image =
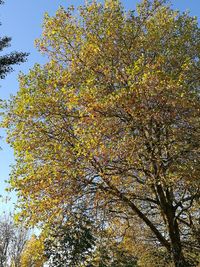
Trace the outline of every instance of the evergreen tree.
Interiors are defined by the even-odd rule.
[[[13,71],[13,67],[12,66],[16,64],[21,64],[19,63],[25,62],[28,54],[27,53],[19,52],[18,52],[15,51],[8,54],[0,55],[0,79],[4,79],[6,75],[12,71]],[[6,36],[2,37],[0,37],[0,52],[4,51],[2,50],[10,46],[11,38]],[[3,4],[3,1],[0,1],[0,5]]]

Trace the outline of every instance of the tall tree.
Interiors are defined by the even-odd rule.
[[[15,151],[17,161],[10,180],[12,187],[18,190],[21,201],[22,215],[34,224],[40,221],[49,222],[62,212],[67,214],[73,209],[77,210],[81,201],[85,201],[90,212],[107,217],[107,221],[112,220],[112,215],[120,217],[127,216],[137,226],[139,239],[143,243],[151,242],[157,248],[164,248],[171,256],[176,267],[195,266],[195,262],[190,259],[192,254],[199,253],[200,248],[199,237],[199,206],[200,186],[199,181],[200,167],[199,118],[200,112],[199,89],[199,70],[200,38],[197,20],[187,14],[174,11],[162,0],[144,0],[137,8],[137,12],[126,12],[120,2],[115,0],[107,0],[102,4],[95,1],[80,8],[80,14],[73,16],[73,7],[67,10],[60,8],[54,17],[45,16],[43,36],[37,43],[41,51],[49,55],[50,61],[44,66],[36,65],[28,75],[22,75],[19,93],[10,101],[3,125],[8,128],[8,140]]]
[[[11,53],[3,55],[0,56],[0,79],[4,79],[6,75],[12,71],[13,71],[13,67],[12,66],[16,64],[21,64],[19,63],[25,62],[28,55],[27,53],[17,52],[11,52]],[[4,51],[2,50],[10,46],[11,38],[6,36],[4,37],[0,37],[0,52]],[[0,5],[3,4],[4,1],[0,1]]]

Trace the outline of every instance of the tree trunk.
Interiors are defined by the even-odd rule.
[[[191,266],[185,259],[182,250],[181,240],[180,237],[180,233],[177,221],[175,217],[175,212],[172,210],[168,210],[167,215],[168,225],[170,241],[171,241],[171,252],[175,266],[176,267],[189,267]]]
[[[179,226],[176,217],[176,211],[173,205],[173,200],[172,202],[170,191],[169,193],[168,187],[165,192],[165,194],[161,185],[159,183],[157,186],[157,191],[159,198],[160,206],[167,219],[168,231],[170,239],[170,252],[172,256],[174,263],[175,267],[190,267],[191,265],[185,260],[182,249]]]

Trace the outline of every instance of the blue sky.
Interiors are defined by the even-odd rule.
[[[58,0],[54,1],[50,0],[5,0],[5,4],[0,7],[0,20],[2,24],[0,28],[0,36],[6,35],[12,37],[12,46],[4,52],[8,52],[14,50],[26,52],[30,52],[30,55],[26,63],[16,67],[14,72],[8,76],[5,80],[0,80],[0,99],[8,99],[11,94],[15,94],[18,89],[18,83],[17,79],[19,71],[26,73],[36,62],[41,64],[45,62],[45,58],[37,52],[34,46],[34,40],[41,35],[43,16],[46,11],[51,15],[53,15],[60,5],[66,7],[72,5],[77,6],[84,3],[84,0]],[[5,143],[5,132],[1,130],[0,133],[3,138],[1,142],[2,151],[0,151],[0,194],[5,194],[4,189],[6,185],[3,181],[9,178],[10,166],[14,161],[13,150]],[[182,11],[190,10],[192,16],[196,16],[200,18],[200,0],[171,0],[174,9],[178,9]],[[133,0],[122,0],[123,3],[127,9],[134,9],[136,5],[139,1]],[[15,197],[12,197],[12,202],[15,202]]]

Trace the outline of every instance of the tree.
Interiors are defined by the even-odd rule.
[[[74,267],[83,266],[82,263],[86,264],[91,256],[94,249],[95,243],[95,238],[92,232],[92,223],[87,217],[83,216],[79,216],[79,214],[75,214],[70,219],[61,223],[60,222],[51,226],[48,232],[49,232],[47,237],[44,241],[44,253],[48,260],[48,265],[54,267],[60,267],[65,266]]]
[[[13,69],[12,65],[19,64],[26,61],[26,59],[28,55],[27,53],[17,52],[13,52],[2,56],[0,56],[0,79],[4,79],[6,75],[12,71],[13,71]],[[6,36],[0,38],[0,52],[4,49],[10,46],[11,38]],[[0,5],[3,4],[3,1],[0,1]]]
[[[1,216],[0,221],[0,266],[5,267],[9,266],[16,267],[20,267],[20,258],[26,242],[28,238],[28,231],[23,225],[19,225],[17,226],[14,222],[11,216],[12,215],[4,215],[6,216]]]
[[[73,15],[73,8],[66,10],[60,8],[54,17],[45,16],[43,36],[37,43],[40,50],[49,55],[49,61],[45,66],[36,65],[28,75],[20,75],[20,91],[8,104],[4,122],[4,126],[8,128],[8,141],[15,150],[17,162],[12,174],[10,182],[12,187],[18,190],[21,202],[22,215],[33,224],[42,221],[49,224],[61,212],[68,214],[73,209],[78,210],[81,200],[86,201],[88,210],[92,213],[107,218],[107,223],[115,216],[122,217],[126,215],[140,229],[137,233],[144,245],[149,242],[157,249],[162,249],[171,256],[176,267],[196,266],[195,260],[191,256],[199,253],[199,182],[200,165],[199,148],[199,117],[200,113],[199,90],[199,30],[196,18],[190,17],[188,13],[175,12],[162,0],[149,1],[145,0],[137,7],[137,12],[126,12],[119,1],[106,0],[104,5],[95,1],[80,8],[78,17]]]
[[[43,267],[46,260],[45,256],[44,255],[44,247],[43,238],[42,236],[40,237],[39,238],[34,235],[32,235],[30,239],[27,242],[20,259],[21,263],[20,267]]]
[[[44,254],[48,260],[46,265],[54,267],[70,266],[92,267],[98,266],[101,267],[112,267],[116,266],[131,267],[137,266],[137,257],[134,255],[132,246],[135,240],[133,242],[133,237],[129,231],[130,236],[126,231],[126,236],[118,234],[116,237],[116,231],[113,232],[112,229],[107,227],[104,230],[101,223],[93,221],[83,212],[72,212],[68,218],[59,219],[45,231],[46,238],[44,240]],[[120,231],[122,231],[122,225],[120,225]]]

